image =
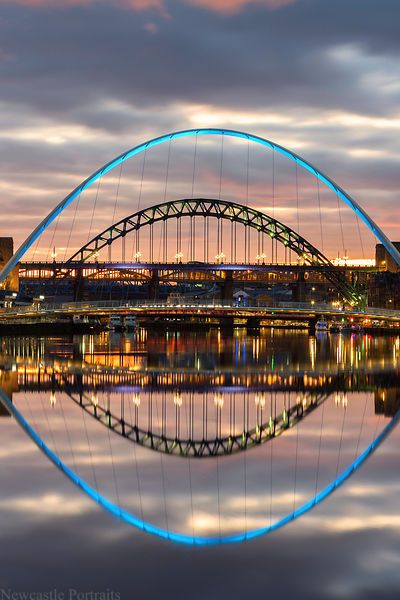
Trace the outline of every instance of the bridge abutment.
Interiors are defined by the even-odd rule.
[[[232,301],[233,295],[233,276],[232,271],[223,271],[224,281],[221,287],[221,300],[224,301]]]
[[[256,331],[260,329],[260,327],[261,319],[256,317],[249,317],[248,319],[247,317],[246,327],[247,331]]]
[[[234,318],[229,316],[222,316],[224,317],[220,317],[219,321],[220,327],[227,331],[232,330],[233,330],[234,326]]]
[[[293,285],[292,292],[292,300],[295,302],[304,302],[306,299],[306,285],[305,274],[302,270],[298,274],[298,278],[297,282]]]
[[[151,279],[149,285],[149,292],[148,296],[149,296],[148,300],[157,300],[159,297],[159,275],[158,270],[153,270],[152,272]]]
[[[73,284],[73,296],[74,302],[79,302],[83,300],[84,300],[84,284],[83,269],[81,268],[77,268]]]

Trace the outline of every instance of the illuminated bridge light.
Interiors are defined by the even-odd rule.
[[[182,393],[178,391],[174,393],[173,398],[174,405],[178,408],[179,408],[182,406],[183,402],[183,398]]]
[[[141,402],[140,395],[139,393],[134,393],[132,399],[133,404],[137,407],[139,407]]]
[[[348,405],[348,399],[347,394],[346,392],[338,391],[340,392],[335,392],[334,397],[335,405],[338,407],[343,406],[341,407],[346,408]]]
[[[50,403],[51,407],[54,407],[56,404],[56,396],[55,392],[52,391],[50,395]]]
[[[222,393],[217,393],[215,394],[214,395],[214,402],[215,406],[219,409],[222,409],[224,404],[224,397]]]
[[[265,396],[263,393],[257,393],[255,396],[255,405],[261,408],[262,410],[265,406],[266,401]]]

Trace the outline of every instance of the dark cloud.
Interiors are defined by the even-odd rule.
[[[250,130],[292,147],[316,164],[372,211],[376,210],[375,197],[385,195],[385,209],[394,206],[400,182],[398,171],[400,151],[397,132],[400,126],[398,117],[399,85],[397,18],[400,10],[396,0],[336,1],[297,0],[274,8],[275,2],[237,2],[231,12],[223,1],[212,6],[206,1],[150,2],[72,2],[52,6],[47,2],[2,3],[0,26],[0,60],[1,94],[0,141],[5,172],[2,189],[11,209],[27,191],[28,182],[34,198],[42,197],[40,203],[32,202],[32,211],[41,215],[49,209],[89,173],[125,149],[161,133],[194,126],[218,125]],[[373,215],[380,220],[379,210]]]
[[[89,109],[105,99],[119,99],[130,105],[160,108],[172,102],[208,103],[240,107],[265,108],[278,106],[285,109],[304,107],[310,110],[331,108],[381,114],[396,108],[398,93],[386,95],[377,87],[365,88],[362,78],[371,70],[367,61],[372,57],[397,57],[398,45],[395,14],[400,10],[394,1],[377,2],[373,1],[296,2],[274,12],[259,6],[249,6],[249,10],[227,17],[180,3],[168,4],[169,19],[160,17],[156,34],[149,34],[146,14],[128,11],[105,5],[73,7],[67,10],[5,8],[2,29],[2,46],[8,57],[2,65],[4,79],[3,98],[21,104],[28,103],[42,112],[84,119]],[[345,48],[339,58],[333,52],[341,47]]]

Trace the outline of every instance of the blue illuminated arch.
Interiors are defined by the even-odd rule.
[[[179,543],[190,545],[208,545],[227,544],[241,542],[268,534],[281,528],[290,522],[295,520],[323,501],[347,480],[352,474],[356,472],[367,459],[379,446],[396,426],[400,419],[400,411],[393,417],[381,432],[357,458],[339,475],[329,484],[318,493],[313,498],[271,525],[240,533],[221,537],[205,536],[191,536],[175,532],[171,532],[156,526],[121,508],[99,493],[73,471],[50,449],[13,404],[4,391],[0,388],[0,397],[6,407],[21,427],[51,461],[56,466],[78,487],[89,497],[110,513],[128,524],[153,535]]]
[[[282,146],[264,138],[244,132],[226,129],[214,128],[204,128],[202,129],[193,129],[170,133],[145,142],[123,153],[96,171],[80,184],[55,207],[25,240],[0,272],[0,283],[5,279],[31,246],[59,214],[76,198],[93,183],[102,176],[130,158],[152,147],[174,139],[199,135],[223,135],[245,139],[267,147],[284,155],[311,173],[335,193],[359,216],[385,248],[400,267],[400,253],[381,229],[358,203],[330,178],[303,158]]]

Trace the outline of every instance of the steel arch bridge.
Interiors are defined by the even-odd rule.
[[[213,128],[205,128],[203,129],[193,129],[169,133],[144,142],[130,149],[101,167],[81,183],[56,206],[40,223],[25,240],[0,272],[0,283],[4,281],[32,245],[55,219],[85,190],[104,175],[131,158],[156,146],[176,139],[189,137],[206,135],[239,138],[262,146],[283,155],[300,167],[313,175],[354,211],[357,216],[363,221],[400,267],[400,253],[382,230],[359,204],[336,183],[308,161],[290,150],[267,139],[245,132],[227,129]]]
[[[326,278],[334,284],[343,297],[352,304],[358,304],[362,297],[356,287],[348,283],[343,272],[330,261],[324,254],[298,233],[283,223],[264,213],[247,206],[219,199],[198,198],[190,199],[186,198],[168,202],[164,202],[136,212],[115,223],[94,237],[68,259],[65,266],[72,269],[76,260],[80,265],[96,257],[102,248],[110,246],[118,239],[124,240],[127,234],[138,231],[145,226],[151,227],[154,223],[187,217],[191,218],[198,217],[224,219],[233,224],[237,223],[256,230],[260,234],[266,235],[280,243],[287,248],[295,252],[305,265],[324,268]]]
[[[303,401],[290,406],[275,417],[270,415],[267,420],[246,431],[226,436],[218,436],[213,438],[205,436],[201,439],[163,435],[141,427],[111,412],[109,408],[102,406],[83,393],[76,397],[75,393],[66,387],[64,389],[71,400],[92,417],[111,431],[132,442],[144,447],[164,454],[190,458],[207,458],[219,456],[227,456],[248,450],[252,448],[266,443],[275,438],[279,437],[287,430],[295,426],[323,403],[329,397],[330,392],[321,392],[310,395],[304,397]]]

